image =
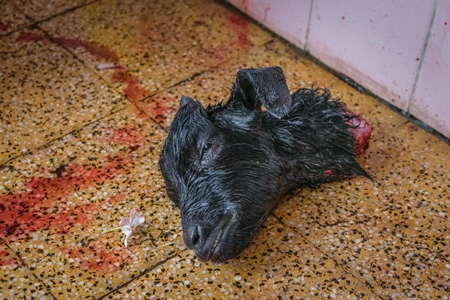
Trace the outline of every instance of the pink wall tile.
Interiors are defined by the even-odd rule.
[[[305,44],[309,17],[311,5],[311,0],[229,0],[229,2],[251,17],[263,24],[274,32],[285,38],[298,47],[303,48]]]
[[[313,4],[307,48],[311,54],[333,68],[349,76],[376,94],[402,109],[407,109],[411,95],[431,18],[434,6],[434,1],[420,0],[383,0],[365,1],[355,0],[337,1],[315,0]]]
[[[419,76],[416,88],[411,104],[410,113],[434,128],[449,138],[450,138],[450,1],[440,1],[438,5],[423,63]]]

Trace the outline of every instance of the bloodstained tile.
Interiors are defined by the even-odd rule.
[[[10,252],[6,250],[0,250],[0,266],[2,266],[16,264],[17,262],[15,258],[10,258],[9,256]]]
[[[81,247],[63,247],[59,249],[69,257],[73,259],[75,267],[84,270],[91,270],[103,273],[112,273],[118,270],[122,264],[130,259],[130,252],[121,248],[117,249],[112,249],[108,242],[111,240],[107,238],[100,238],[90,242],[87,246]]]
[[[128,71],[127,69],[123,68],[117,68],[114,72],[111,78],[112,82],[119,82],[125,84],[125,86],[122,93],[132,102],[134,103],[150,95],[150,94],[141,84],[139,79]]]
[[[239,14],[231,13],[228,18],[228,22],[230,26],[235,32],[236,34],[233,43],[242,48],[246,48],[250,47],[254,45],[250,40],[248,37],[249,35],[249,21],[238,15]]]
[[[0,31],[6,31],[10,29],[12,27],[8,24],[0,21]]]
[[[48,38],[38,33],[34,32],[23,32],[16,38],[16,42],[27,42],[44,41],[48,41]]]
[[[95,168],[88,165],[76,164],[69,164],[63,176],[47,178],[35,177],[28,180],[25,185],[25,190],[11,195],[0,195],[0,228],[0,237],[4,236],[10,239],[22,239],[27,237],[30,233],[46,229],[53,229],[60,233],[67,233],[77,224],[88,224],[93,216],[100,208],[97,204],[91,203],[79,204],[75,206],[67,205],[67,198],[74,193],[84,190],[94,183],[102,183],[129,169],[130,157],[123,155],[109,160],[101,167]]]
[[[159,123],[163,123],[165,121],[168,114],[175,109],[170,105],[176,102],[175,98],[174,96],[165,94],[163,95],[152,97],[142,102],[138,103],[138,107],[148,115]]]
[[[68,48],[74,49],[79,47],[83,48],[91,54],[95,58],[98,60],[105,59],[115,63],[119,62],[119,56],[115,52],[111,50],[107,47],[100,45],[94,42],[88,42],[83,40],[77,39],[72,39],[61,37],[56,37],[55,42]]]
[[[141,130],[137,124],[130,124],[126,126],[118,128],[108,128],[108,131],[112,133],[112,135],[110,138],[110,142],[121,145],[125,145],[130,149],[134,149],[142,145],[145,141],[145,136],[141,132]]]

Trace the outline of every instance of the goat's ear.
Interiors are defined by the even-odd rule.
[[[187,96],[183,95],[181,96],[179,109],[177,115],[186,115],[193,118],[200,117],[207,118],[207,113],[204,107],[197,101]]]
[[[243,104],[247,110],[260,110],[262,104],[270,114],[278,118],[281,118],[287,116],[292,106],[292,101],[283,71],[280,67],[274,66],[275,67],[251,69],[243,69],[238,72],[236,77],[236,81],[233,86],[231,97],[229,101],[231,106],[237,107]]]

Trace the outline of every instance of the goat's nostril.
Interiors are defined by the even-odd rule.
[[[195,226],[195,227],[192,232],[191,235],[191,240],[193,245],[196,246],[200,239],[200,230],[199,226]]]
[[[201,236],[201,227],[196,225],[188,226],[191,227],[184,230],[184,241],[188,248],[192,249],[200,242]]]

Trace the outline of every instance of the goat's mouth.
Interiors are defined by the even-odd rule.
[[[205,248],[201,249],[202,251],[197,250],[196,248],[196,253],[198,257],[201,261],[208,262],[206,261],[212,260],[214,261],[215,256],[219,255],[218,254],[216,250],[217,250],[220,242],[223,236],[224,231],[221,229],[215,235],[213,244],[208,248]]]
[[[195,247],[195,251],[197,256],[201,261],[206,262],[210,261],[215,262],[221,262],[227,259],[222,258],[227,253],[229,246],[225,241],[230,233],[235,226],[232,215],[221,222],[209,235],[201,244]]]

